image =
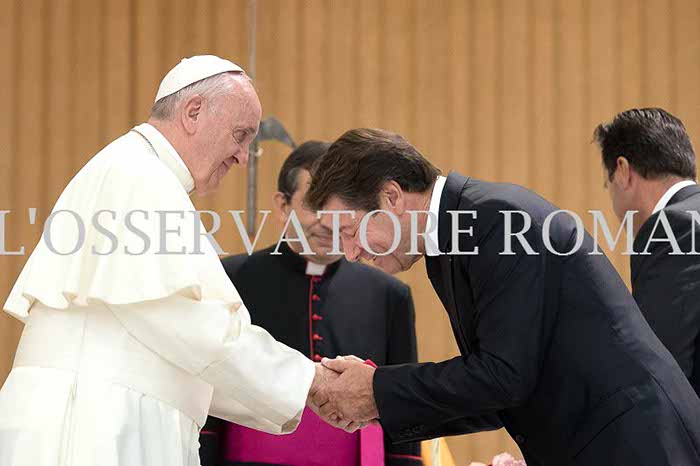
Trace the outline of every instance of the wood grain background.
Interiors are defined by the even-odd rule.
[[[451,169],[483,179],[515,182],[533,188],[563,208],[578,212],[590,228],[590,209],[603,209],[612,221],[597,150],[590,144],[593,127],[624,108],[661,105],[681,117],[696,140],[700,134],[700,1],[690,0],[258,0],[257,83],[265,114],[280,117],[297,141],[314,138],[331,140],[353,126],[381,127],[402,133],[445,172]],[[220,54],[246,67],[248,63],[248,1],[237,0],[0,0],[0,105],[0,209],[12,211],[5,216],[5,250],[32,249],[40,234],[40,225],[65,185],[81,166],[104,145],[146,118],[160,79],[182,57],[203,53]],[[447,319],[420,265],[400,277],[412,286],[416,305],[421,360],[441,360],[457,354]],[[503,450],[518,451],[502,431],[449,439],[457,464],[490,457]],[[215,197],[195,202],[198,208],[222,211],[245,208],[245,171],[232,171]],[[277,174],[286,151],[276,143],[266,143],[260,163],[259,208],[269,208]],[[0,315],[0,382],[8,373],[22,325]],[[0,255],[0,296],[6,297],[27,256]],[[218,240],[229,253],[243,250],[231,217],[224,217]],[[276,240],[279,230],[271,217],[261,236],[261,246]],[[625,279],[629,275],[626,258],[614,253],[612,259]],[[37,224],[30,225],[27,208],[37,207]]]

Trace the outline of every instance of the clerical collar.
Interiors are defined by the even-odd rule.
[[[323,275],[324,274],[326,269],[326,265],[318,264],[314,262],[310,261],[307,261],[306,270],[306,275],[319,276]]]
[[[194,180],[189,170],[184,162],[173,146],[161,132],[153,126],[147,123],[136,126],[133,130],[143,136],[153,149],[159,158],[172,172],[180,182],[189,195],[194,189]]]
[[[298,254],[291,249],[286,242],[282,242],[279,246],[279,251],[281,254],[281,260],[290,267],[300,274],[315,276],[333,274],[344,259],[342,259],[331,264],[325,265],[318,264],[307,260],[304,256]]]
[[[433,188],[430,202],[429,213],[426,224],[426,231],[428,232],[425,243],[426,256],[437,256],[440,254],[439,249],[438,224],[440,203],[442,195],[447,178],[443,176],[438,176]]]

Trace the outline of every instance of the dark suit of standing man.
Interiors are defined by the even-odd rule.
[[[593,255],[592,238],[566,214],[551,215],[557,208],[531,191],[515,185],[485,182],[453,174],[443,179],[436,168],[400,136],[380,130],[351,130],[334,142],[317,167],[306,199],[310,206],[327,210],[356,210],[356,219],[344,215],[338,226],[347,259],[365,258],[391,274],[408,269],[424,254],[429,277],[448,314],[462,355],[439,363],[408,364],[374,369],[353,361],[324,361],[325,365],[342,373],[335,382],[312,394],[322,416],[350,419],[377,418],[395,443],[505,427],[520,446],[528,465],[641,465],[700,465],[700,402],[676,362],[653,333],[618,274],[604,255]],[[411,211],[430,211],[438,216],[436,233],[428,215],[418,214],[417,230],[429,234],[411,242]],[[459,215],[459,235],[453,233],[450,211],[472,211],[477,216]],[[362,225],[364,214],[377,208],[393,213],[398,222],[392,222],[388,215],[374,215]],[[397,223],[401,233],[398,244],[392,234]],[[526,230],[520,239],[506,235]],[[501,211],[520,211],[524,214],[504,215]],[[456,255],[457,251],[474,252],[478,254]]]
[[[633,216],[632,226],[635,236],[633,250],[637,253],[630,256],[633,295],[640,309],[655,333],[672,354],[698,394],[700,394],[700,255],[687,253],[700,245],[700,225],[694,223],[691,212],[700,212],[700,188],[696,183],[696,158],[684,125],[678,118],[660,108],[628,110],[617,115],[612,122],[600,125],[594,134],[600,146],[607,176],[606,183],[617,216],[622,222],[627,212],[638,212]],[[669,227],[671,235],[664,229],[665,224]]]

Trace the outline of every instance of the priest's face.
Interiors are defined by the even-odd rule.
[[[297,177],[297,189],[290,199],[286,198],[283,193],[276,193],[275,202],[278,207],[281,223],[283,227],[288,223],[292,210],[296,214],[306,239],[316,256],[309,257],[312,261],[321,264],[327,264],[335,262],[343,256],[337,255],[328,255],[332,250],[332,230],[321,223],[315,211],[304,208],[304,198],[309,187],[311,179],[309,171],[301,169]],[[302,252],[302,245],[297,242],[292,242],[288,245],[298,253]],[[293,225],[287,228],[287,237],[291,239],[299,236],[295,234]]]
[[[248,149],[258,131],[262,110],[257,94],[247,77],[243,75],[237,75],[230,78],[235,81],[232,91],[204,103],[204,108],[199,117],[198,131],[194,135],[192,143],[197,154],[194,158],[194,167],[190,169],[195,182],[195,189],[198,195],[203,196],[215,191],[223,178],[234,165],[246,165],[248,160]]]
[[[423,256],[407,254],[410,250],[410,216],[401,204],[380,194],[379,209],[391,212],[399,223],[394,222],[388,214],[382,213],[375,214],[366,220],[366,231],[363,242],[361,223],[367,212],[360,210],[355,211],[355,219],[348,214],[343,214],[339,216],[340,236],[345,257],[350,261],[362,260],[375,266],[390,274],[394,274],[407,270]],[[323,209],[325,211],[354,210],[346,203],[334,195],[326,204]],[[327,228],[332,228],[332,219],[330,215],[324,215],[321,221]]]

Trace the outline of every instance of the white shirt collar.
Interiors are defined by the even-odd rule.
[[[194,189],[194,180],[189,170],[184,162],[175,149],[163,134],[153,126],[147,123],[144,123],[135,127],[134,130],[143,136],[149,142],[159,158],[173,173],[178,179],[189,195]]]
[[[438,176],[433,188],[429,209],[429,213],[426,224],[426,230],[427,234],[425,238],[426,242],[425,247],[425,252],[427,256],[436,256],[440,255],[438,233],[438,223],[440,203],[447,178],[443,176]]]
[[[682,189],[688,186],[696,184],[695,181],[689,180],[685,180],[676,183],[667,190],[664,194],[659,200],[653,210],[652,214],[657,212],[665,208],[668,203],[675,194]]]

